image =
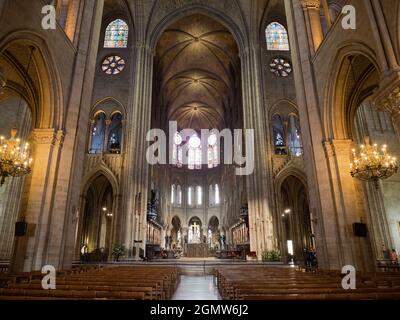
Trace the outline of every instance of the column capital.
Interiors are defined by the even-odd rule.
[[[34,129],[32,133],[32,136],[34,144],[49,144],[56,145],[57,142],[62,142],[63,140],[63,136],[64,136],[62,131],[57,131],[54,129]]]
[[[397,85],[381,93],[377,99],[374,102],[378,110],[385,111],[393,113],[398,112],[400,112],[400,84],[397,84]]]
[[[318,9],[319,11],[321,3],[320,0],[302,0],[301,2],[303,9]]]

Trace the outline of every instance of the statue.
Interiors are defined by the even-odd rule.
[[[148,201],[147,208],[147,213],[148,217],[150,220],[154,220],[157,218],[158,214],[158,200],[156,196],[156,192],[153,190],[151,190],[150,195],[150,200]]]

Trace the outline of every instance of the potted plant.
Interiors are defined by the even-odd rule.
[[[118,262],[120,257],[123,257],[126,253],[126,249],[124,245],[120,244],[115,244],[113,248],[112,255],[117,262]]]
[[[263,251],[262,256],[263,261],[276,262],[282,261],[281,260],[281,254],[279,250],[275,249],[271,250],[267,250]]]

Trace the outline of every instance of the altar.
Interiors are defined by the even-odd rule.
[[[187,246],[186,251],[186,257],[196,258],[209,257],[210,255],[208,244],[203,243],[199,243],[193,244],[195,243],[190,244],[190,243],[185,246]]]

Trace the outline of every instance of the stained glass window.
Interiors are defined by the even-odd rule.
[[[277,22],[272,22],[272,23],[268,25],[266,29],[266,33],[267,49],[270,50],[289,51],[289,47],[288,36],[287,32],[284,26]]]
[[[285,139],[286,140],[285,136],[285,132],[284,128],[283,121],[280,115],[274,115],[272,118],[273,135],[274,139],[275,153],[277,155],[287,155]]]
[[[112,116],[109,131],[108,151],[111,153],[117,153],[117,154],[121,152],[121,148],[122,128],[122,115],[119,113],[117,113]]]
[[[114,75],[118,74],[124,70],[125,66],[125,60],[118,56],[110,56],[105,59],[102,64],[102,71],[109,75]]]
[[[197,186],[197,205],[200,206],[202,205],[202,188],[201,186]]]
[[[106,118],[105,114],[101,112],[97,114],[94,121],[95,121],[91,134],[92,134],[90,148],[89,153],[95,154],[96,153],[102,153],[103,151],[104,142],[105,136],[105,122]]]
[[[270,66],[270,71],[279,77],[286,77],[292,72],[292,68],[290,62],[283,58],[275,58],[271,61]]]
[[[172,185],[171,188],[171,204],[174,204],[175,202],[175,185]]]
[[[302,146],[301,135],[300,130],[300,126],[299,119],[293,115],[289,115],[289,132],[288,136],[289,140],[289,147],[291,154],[295,156],[301,156],[303,151]]]
[[[179,184],[177,187],[177,205],[180,206],[181,206],[182,202],[182,194],[181,187]]]
[[[219,188],[218,184],[215,184],[215,204],[220,204],[220,197]]]
[[[105,48],[127,48],[128,38],[129,29],[127,23],[120,19],[116,19],[107,26],[105,34],[104,47]]]

